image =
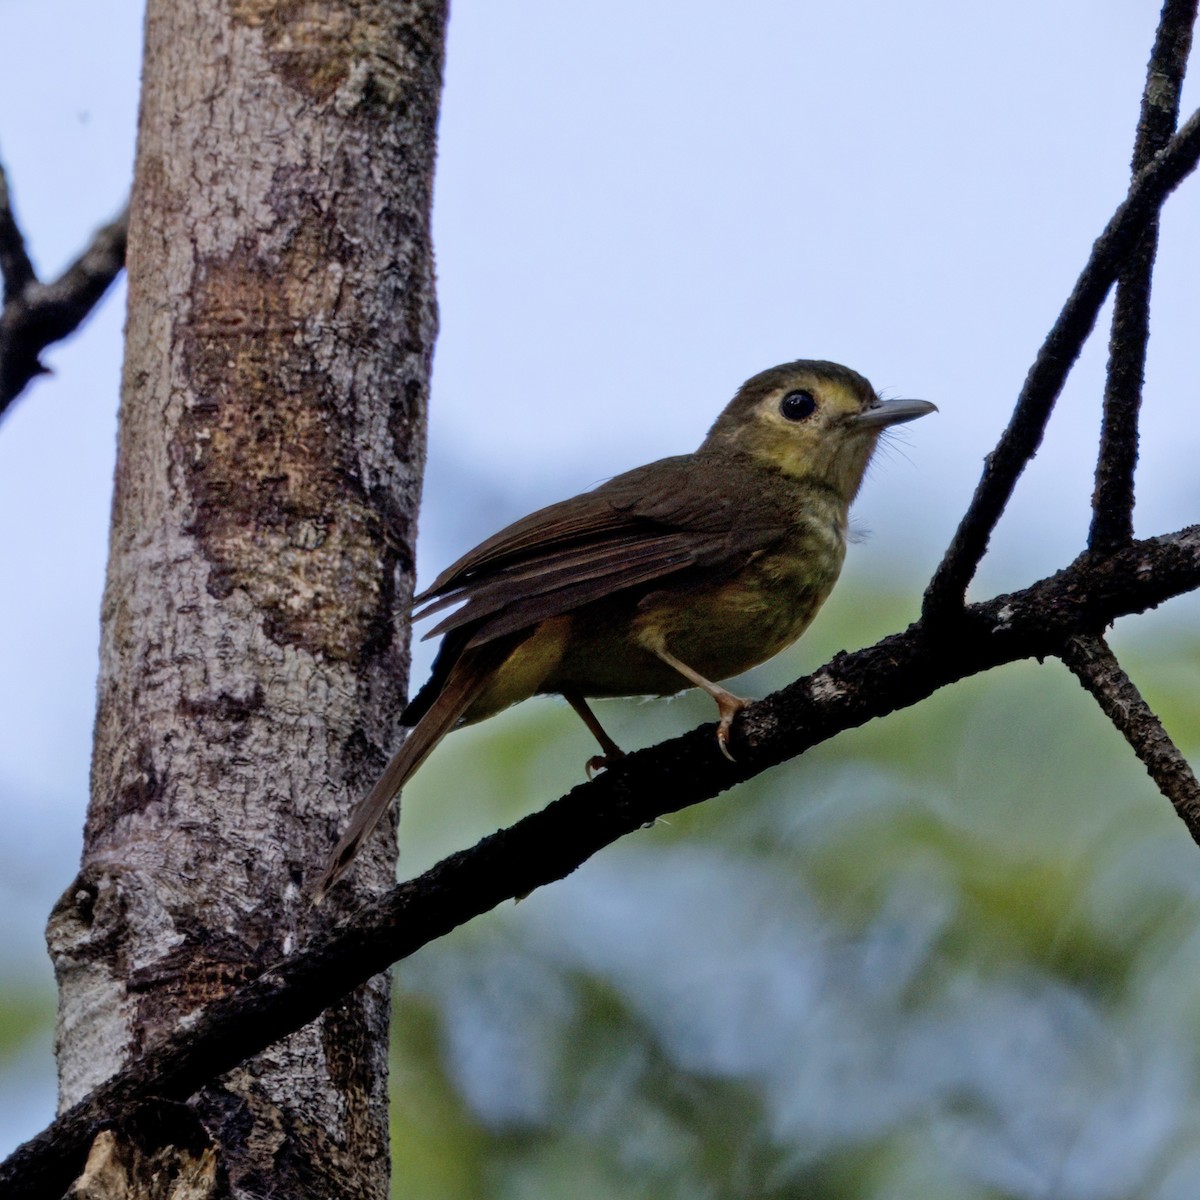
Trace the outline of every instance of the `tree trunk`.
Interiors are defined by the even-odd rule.
[[[445,20],[445,0],[374,0],[316,5],[150,0],[128,260],[129,312],[109,567],[104,601],[93,771],[82,868],[52,915],[48,935],[60,985],[58,1048],[61,1106],[68,1106],[205,1003],[295,948],[312,918],[307,895],[350,808],[387,760],[407,683],[407,621],[430,363],[436,327],[429,215]],[[96,1146],[77,1195],[163,1195],[164,1152],[192,1161],[164,1168],[196,1195],[385,1197],[387,1190],[386,1038],[390,988],[382,975],[309,1026],[172,1112],[131,1114]],[[376,837],[329,908],[357,904],[394,878],[394,837]]]

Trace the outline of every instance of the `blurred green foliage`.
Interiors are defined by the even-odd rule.
[[[53,1025],[54,1011],[54,997],[45,990],[27,988],[20,983],[0,982],[0,1072],[5,1070],[36,1035],[43,1034]]]
[[[1019,663],[945,690],[919,706],[850,732],[729,794],[623,840],[566,880],[459,930],[399,966],[392,1060],[395,1196],[410,1200],[733,1200],[1035,1200],[1193,1200],[1200,1192],[1200,854],[1123,742],[1060,663]],[[566,705],[546,699],[449,737],[405,792],[403,869],[407,875],[559,795],[577,782],[594,746]],[[1169,614],[1132,621],[1117,639],[1123,661],[1192,759],[1200,750],[1200,639]],[[817,666],[838,648],[862,646],[912,619],[916,589],[900,599],[856,580],[842,586],[801,645],[738,685],[758,696]],[[704,696],[667,702],[600,704],[600,717],[625,747],[646,745],[714,717]],[[7,1087],[53,1019],[51,997],[0,985],[0,1083]]]
[[[407,1200],[557,1200],[561,1197],[997,1200],[1001,1197],[1182,1200],[1200,1195],[1200,854],[1121,738],[1065,669],[1056,662],[1016,664],[950,688],[921,705],[849,733],[727,795],[624,840],[568,878],[429,947],[396,970],[394,1194]],[[566,791],[592,750],[587,733],[562,704],[536,701],[448,739],[406,792],[402,839],[406,875]],[[742,683],[745,694],[761,694],[815,667],[838,648],[863,645],[911,620],[914,601],[844,584],[801,646]],[[1120,644],[1127,665],[1187,753],[1200,750],[1200,638],[1181,635],[1159,618],[1146,635]],[[689,696],[673,702],[600,704],[600,716],[620,744],[636,748],[713,718],[707,699]]]

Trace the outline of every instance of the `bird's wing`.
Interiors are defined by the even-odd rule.
[[[462,605],[425,636],[472,628],[465,645],[479,645],[619,592],[648,586],[685,571],[701,567],[706,573],[739,567],[748,555],[765,548],[786,534],[788,522],[773,487],[737,460],[714,457],[680,456],[625,473],[584,494],[540,510],[494,535],[456,562],[416,599],[424,604],[418,618],[457,603]]]

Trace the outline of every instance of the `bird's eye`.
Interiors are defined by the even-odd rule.
[[[780,402],[780,412],[787,419],[791,421],[801,421],[810,417],[814,412],[817,406],[816,400],[812,393],[806,390],[796,390],[786,394]]]

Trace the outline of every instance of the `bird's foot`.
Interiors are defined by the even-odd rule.
[[[718,689],[712,695],[718,706],[720,718],[717,730],[717,739],[719,748],[724,757],[731,762],[736,761],[728,746],[728,741],[733,720],[742,710],[749,706],[752,701],[737,696],[723,689]]]
[[[594,778],[597,773],[606,769],[621,759],[625,757],[625,753],[614,746],[610,753],[595,755],[588,759],[585,765],[585,771],[589,781]]]
[[[659,635],[656,640],[646,642],[646,647],[682,675],[687,680],[707,693],[717,704],[720,717],[717,732],[717,738],[720,751],[731,762],[736,761],[728,747],[729,734],[734,717],[752,702],[737,696],[710,680],[667,651]]]

